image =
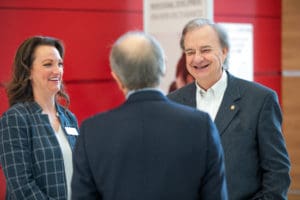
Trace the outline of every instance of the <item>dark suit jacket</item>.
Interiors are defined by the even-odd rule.
[[[282,117],[281,112],[275,92],[261,85],[234,77],[228,73],[228,84],[221,104],[215,119],[215,123],[220,133],[225,157],[225,164],[229,199],[233,200],[262,199],[274,199],[278,200],[287,198],[286,196],[290,183],[289,171],[290,169],[290,163],[285,144],[281,129]],[[196,84],[192,83],[168,95],[170,99],[182,104],[196,107]]]
[[[94,199],[113,200],[185,200],[208,199],[214,200],[227,199],[227,194],[224,174],[222,149],[217,131],[215,126],[206,113],[179,104],[173,103],[158,91],[140,91],[132,94],[124,104],[114,110],[100,114],[83,122],[80,128],[81,134],[74,149],[74,173],[72,181],[72,200],[79,200]]]
[[[42,200],[46,199],[67,200],[67,189],[63,157],[60,147],[47,115],[42,113],[42,108],[35,102],[17,103],[9,109],[0,119],[0,154],[1,162],[6,178],[6,187],[7,191],[6,196],[7,200],[23,199],[30,200]],[[76,136],[67,134],[66,127],[73,128],[78,130],[77,118],[70,112],[57,104],[57,111],[59,115],[61,126],[66,135],[71,147],[75,145]]]

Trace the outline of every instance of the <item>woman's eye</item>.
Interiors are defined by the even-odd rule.
[[[52,65],[52,63],[45,63],[44,66],[48,67]]]

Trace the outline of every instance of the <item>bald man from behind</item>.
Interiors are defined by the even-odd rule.
[[[128,32],[120,37],[113,45],[110,54],[111,73],[126,98],[125,102],[117,108],[96,115],[85,120],[80,127],[80,135],[76,144],[73,157],[74,167],[74,173],[72,181],[72,200],[78,200],[195,200],[199,199],[206,200],[227,200],[227,194],[223,153],[218,132],[209,115],[194,108],[185,106],[169,101],[166,97],[158,88],[165,71],[165,55],[159,43],[151,36],[142,32]]]

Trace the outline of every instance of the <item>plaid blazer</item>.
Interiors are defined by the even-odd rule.
[[[64,165],[62,153],[58,142],[54,132],[51,126],[47,115],[43,114],[40,106],[34,102],[26,102],[24,103],[19,103],[13,106],[7,111],[3,115],[0,119],[0,153],[1,163],[6,179],[6,200],[26,200],[42,200],[44,199],[67,200],[67,189]],[[75,143],[77,136],[68,134],[66,127],[74,128],[78,131],[78,125],[76,117],[69,110],[57,105],[57,109],[62,128],[66,135],[72,149]]]

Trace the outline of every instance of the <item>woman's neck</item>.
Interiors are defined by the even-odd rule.
[[[55,100],[54,97],[52,98],[35,98],[35,101],[40,105],[42,109],[42,113],[48,115],[48,118],[51,125],[54,131],[54,132],[58,132],[59,126],[60,126],[60,122],[58,116],[55,104]]]

